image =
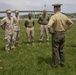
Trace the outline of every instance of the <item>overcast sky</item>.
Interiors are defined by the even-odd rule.
[[[62,12],[69,13],[75,13],[76,11],[76,0],[0,0],[0,10],[4,10],[9,9],[14,10],[18,9],[19,10],[42,10],[46,8],[48,10],[49,10],[53,11],[53,7],[51,5],[55,3],[59,3],[63,4],[62,7]],[[46,7],[43,6],[46,4]]]

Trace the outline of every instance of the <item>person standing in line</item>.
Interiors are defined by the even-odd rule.
[[[60,66],[65,66],[66,62],[65,61],[64,46],[65,38],[65,32],[70,29],[73,25],[73,22],[65,15],[60,12],[61,8],[61,5],[63,4],[54,4],[51,6],[54,6],[54,9],[55,15],[52,16],[49,21],[48,26],[49,31],[52,35],[52,66],[54,67],[58,67],[58,55],[60,58]],[[66,26],[67,24],[67,28]]]
[[[14,14],[13,19],[14,31],[14,37],[13,35],[14,39],[14,45],[16,46],[20,46],[19,43],[20,31],[20,24],[19,11],[17,10],[15,10],[15,16]]]
[[[6,41],[5,50],[8,54],[9,52],[9,50],[12,49],[14,50],[15,48],[13,38],[13,32],[14,34],[13,25],[13,20],[11,16],[11,10],[6,10],[6,17],[4,17],[1,21],[1,25],[0,25],[5,32],[5,43]]]
[[[26,34],[27,40],[27,44],[28,46],[31,41],[34,46],[34,19],[32,18],[32,14],[30,13],[29,12],[28,17],[25,21],[25,24],[24,24],[26,28]]]
[[[47,25],[50,17],[48,16],[50,15],[48,15],[46,10],[44,8],[43,13],[43,14],[39,16],[38,22],[40,25],[40,39],[39,37],[40,45],[42,40],[43,42],[43,34],[45,31],[46,35],[46,40],[48,44],[49,38],[48,28]]]

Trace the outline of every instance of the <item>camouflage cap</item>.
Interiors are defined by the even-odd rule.
[[[6,10],[6,13],[11,13],[11,10]]]
[[[15,13],[19,13],[19,11],[17,10],[15,10]]]

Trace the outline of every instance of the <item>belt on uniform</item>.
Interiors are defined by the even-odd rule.
[[[65,33],[65,31],[57,31],[51,34],[56,34]]]
[[[26,27],[28,28],[32,28],[34,26],[28,26],[30,27]]]
[[[48,25],[46,24],[40,24],[43,25]]]
[[[57,31],[54,33],[59,33],[64,32],[66,31]]]

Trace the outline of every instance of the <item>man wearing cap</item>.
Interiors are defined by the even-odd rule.
[[[72,27],[73,23],[69,18],[60,12],[61,8],[60,8],[62,4],[53,4],[54,8],[54,13],[56,14],[52,16],[49,21],[48,26],[49,31],[52,35],[52,65],[53,67],[57,67],[58,65],[58,54],[60,58],[60,64],[61,66],[65,66],[65,61],[64,48],[65,36],[65,32]],[[67,26],[66,27],[66,25],[67,25]]]
[[[5,29],[5,43],[6,41],[5,49],[8,54],[10,49],[14,49],[15,48],[13,42],[13,31],[14,33],[13,28],[13,21],[11,17],[11,10],[6,10],[6,17],[3,18],[1,22],[1,26],[4,31]]]
[[[20,24],[19,11],[17,10],[15,10],[15,16],[13,16],[13,20],[14,30],[14,43],[15,47],[17,44],[19,47],[19,42],[20,30]]]
[[[27,40],[27,44],[28,46],[31,41],[32,41],[33,46],[34,44],[34,19],[32,18],[32,14],[30,13],[29,12],[28,17],[25,21],[25,24],[24,24],[26,28],[26,34]]]
[[[43,34],[45,31],[46,35],[46,41],[48,41],[49,40],[48,29],[47,25],[49,20],[49,15],[47,14],[45,8],[43,11],[43,14],[39,16],[38,22],[40,25],[40,37],[39,41],[42,41],[43,39]]]

